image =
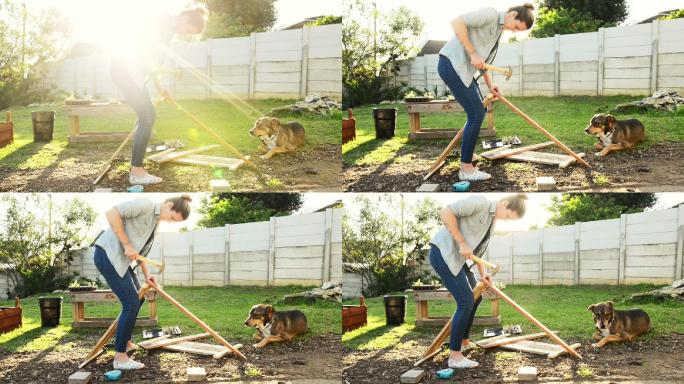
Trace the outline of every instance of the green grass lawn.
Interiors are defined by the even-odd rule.
[[[85,173],[95,171],[112,155],[119,143],[95,144],[67,144],[69,126],[68,117],[62,106],[28,108],[24,107],[10,108],[15,125],[14,144],[0,150],[0,169],[3,173],[39,171],[48,168],[68,169],[70,174],[78,173],[79,168]],[[275,100],[235,101],[213,100],[180,100],[182,105],[244,155],[251,155],[253,159],[262,153],[258,151],[259,141],[247,133],[257,119],[275,107],[291,104],[294,100]],[[170,139],[178,139],[189,149],[219,143],[184,114],[167,103],[162,103],[156,108],[157,119],[151,144]],[[339,122],[342,115],[338,112],[330,116],[287,115],[278,118],[284,121],[298,120],[306,129],[306,144],[300,151],[315,154],[320,146],[340,144]],[[81,131],[109,131],[128,132],[133,129],[136,115],[131,114],[102,117],[81,117]],[[57,114],[53,141],[47,144],[33,142],[31,110],[55,110]],[[216,171],[208,167],[184,167],[173,164],[172,177],[165,173],[166,178],[188,179],[179,185],[187,185],[193,178],[199,178],[198,171],[208,179],[215,178]],[[201,154],[229,157],[237,157],[233,152],[222,146]],[[123,152],[125,158],[130,158],[130,149]],[[53,171],[43,173],[51,175],[58,172]],[[127,164],[122,162],[121,167],[128,168]],[[62,173],[61,178],[69,178]]]
[[[612,97],[510,97],[510,101],[552,134],[572,149],[590,154],[594,152],[593,146],[597,139],[587,136],[583,131],[594,114],[611,111],[617,104],[635,100],[635,97],[622,96]],[[404,103],[396,105],[383,105],[378,107],[398,108],[395,137],[388,140],[375,140],[375,134],[372,110],[375,106],[367,106],[359,107],[354,110],[356,121],[356,140],[343,145],[343,161],[345,166],[362,165],[379,165],[392,160],[403,161],[395,158],[400,149],[404,149],[411,153],[418,153],[425,147],[441,141],[445,147],[450,140],[408,140],[408,117]],[[676,114],[653,112],[632,115],[616,114],[617,119],[635,117],[642,121],[646,128],[647,139],[643,145],[647,147],[661,141],[684,141],[684,108]],[[502,104],[495,103],[494,119],[498,137],[511,136],[519,136],[524,145],[549,141],[546,137]],[[466,120],[463,112],[449,114],[431,114],[421,115],[421,126],[428,128],[462,128]]]
[[[510,285],[503,290],[506,294],[550,329],[559,331],[561,338],[574,341],[588,342],[594,330],[592,315],[586,310],[589,305],[600,301],[614,300],[617,309],[641,308],[649,314],[652,322],[652,330],[643,338],[647,338],[675,333],[684,333],[684,303],[674,301],[656,302],[652,301],[634,302],[628,299],[632,293],[653,290],[653,286],[643,285],[621,286],[585,286],[536,286]],[[344,346],[352,350],[374,350],[389,349],[403,345],[411,340],[424,339],[430,340],[437,335],[439,328],[433,327],[415,327],[415,305],[411,293],[409,297],[405,325],[386,327],[383,301],[381,297],[367,299],[368,313],[368,326],[343,334],[342,339]],[[506,303],[500,300],[502,325],[521,324],[525,334],[539,332],[536,327]],[[430,315],[450,316],[455,309],[455,302],[437,301],[429,304]],[[470,335],[476,340],[482,338],[482,332],[485,326],[474,326]],[[491,314],[490,304],[485,300],[478,310],[478,315]],[[357,304],[351,301],[344,304]]]
[[[230,342],[241,342],[247,345],[253,344],[252,334],[256,331],[243,325],[251,306],[260,303],[272,303],[277,310],[300,309],[307,315],[310,331],[303,337],[307,339],[322,334],[340,334],[340,305],[336,303],[322,302],[307,305],[303,302],[287,303],[279,302],[283,295],[302,291],[306,289],[297,285],[285,287],[240,287],[210,288],[166,287],[165,291]],[[104,332],[104,328],[90,329],[74,329],[70,326],[72,319],[72,307],[66,294],[63,298],[61,326],[53,328],[41,328],[40,311],[37,296],[22,300],[23,314],[23,326],[16,330],[0,335],[0,349],[9,352],[29,352],[42,351],[54,348],[67,348],[84,334],[100,335]],[[160,297],[157,306],[160,326],[179,325],[185,335],[204,332],[197,325],[174,306]],[[86,316],[91,317],[116,317],[121,307],[115,303],[105,304],[86,304]],[[135,328],[134,337],[138,341],[142,340],[142,328]],[[0,306],[14,306],[14,301],[0,301]],[[140,315],[146,317],[148,304],[144,305]]]

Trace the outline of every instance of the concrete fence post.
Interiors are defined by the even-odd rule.
[[[306,98],[308,91],[308,78],[309,56],[310,40],[311,26],[305,25],[302,30],[302,52],[300,88],[300,98]]]
[[[625,283],[626,253],[627,221],[627,214],[621,214],[620,219],[620,239],[619,237],[620,244],[618,262],[618,269],[617,284],[619,285]]]
[[[190,236],[189,253],[190,257],[189,258],[189,275],[188,279],[189,283],[189,286],[194,286],[194,233],[196,232],[192,231]]]
[[[256,94],[256,77],[257,71],[256,48],[256,41],[257,33],[250,33],[250,62],[249,79],[249,83],[248,94],[250,99],[254,99]]]
[[[540,229],[540,234],[538,246],[539,250],[539,274],[538,278],[539,282],[539,285],[544,285],[544,279],[543,275],[544,271],[544,255],[543,257],[544,249],[544,229]]]
[[[164,263],[164,235],[163,233],[160,237],[159,245],[160,261],[160,262]],[[163,286],[165,284],[164,275],[165,277],[165,272],[164,270],[161,274],[160,278],[160,282]]]
[[[276,229],[276,217],[271,217],[269,223],[269,256],[267,266],[268,269],[267,276],[268,285],[274,285],[275,280],[274,276],[275,268],[276,249],[275,245]]]
[[[332,243],[333,209],[328,207],[325,212],[324,239],[324,248],[322,272],[322,284],[330,280],[332,259],[331,255],[332,249]]]
[[[560,40],[561,36],[557,34],[554,37],[554,63],[555,67],[554,78],[554,96],[560,96],[560,80],[561,82],[560,75],[561,77],[560,70]]]
[[[518,92],[520,97],[524,96],[524,50],[525,40],[519,41],[519,50],[518,48],[519,56],[519,61]]]
[[[574,243],[575,247],[574,262],[574,284],[580,284],[580,271],[581,247],[580,249],[581,244],[580,239],[581,239],[580,222],[576,222],[574,225]]]
[[[652,22],[652,52],[651,69],[650,90],[651,94],[657,91],[657,87],[659,71],[658,72],[659,46],[660,24],[660,20],[656,20]]]
[[[597,80],[597,95],[601,97],[604,93],[604,84],[605,62],[605,28],[600,28],[598,32],[598,57]]]
[[[230,230],[231,224],[226,224],[224,228],[224,239],[225,243],[224,254],[224,260],[225,264],[224,269],[224,285],[230,285],[231,281],[230,273],[231,269],[231,261],[230,238]]]
[[[677,242],[676,249],[675,276],[677,280],[684,278],[684,204],[677,207],[678,210],[677,229]]]
[[[509,247],[510,255],[510,283],[513,284],[515,280],[514,279],[514,237],[510,234],[511,239],[510,248]]]
[[[213,66],[212,59],[213,45],[212,43],[213,39],[208,39],[206,45],[206,71],[207,77],[209,81],[205,82],[205,98],[211,98],[213,93]]]

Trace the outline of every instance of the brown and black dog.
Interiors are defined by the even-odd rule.
[[[614,342],[631,341],[638,336],[647,332],[650,328],[650,317],[646,312],[640,309],[622,310],[615,310],[612,300],[611,301],[593,304],[588,307],[588,311],[592,312],[595,322],[596,330],[592,337],[598,343],[593,343],[592,347],[597,348],[601,347],[610,342]]]
[[[258,137],[261,141],[261,149],[267,153],[261,156],[262,159],[269,159],[276,154],[283,153],[293,152],[305,143],[305,131],[303,126],[296,122],[290,122],[286,124],[282,124],[278,119],[269,117],[262,117],[257,120],[249,132],[251,136]]]
[[[270,342],[286,341],[290,341],[295,337],[305,333],[308,329],[307,319],[304,313],[298,310],[293,310],[278,312],[274,309],[272,305],[259,304],[252,307],[248,317],[244,324],[249,327],[255,327],[260,331],[253,336],[261,341],[253,346],[260,349]]]
[[[645,141],[645,129],[643,124],[637,119],[631,119],[620,121],[610,114],[597,114],[592,117],[588,127],[584,130],[587,134],[596,136],[599,142],[595,144],[595,148],[601,151],[594,154],[598,157],[605,157],[609,152],[628,149],[632,149],[637,144]]]

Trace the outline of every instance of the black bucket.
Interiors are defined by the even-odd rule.
[[[395,133],[397,112],[397,108],[373,108],[373,115],[375,123],[376,139],[385,138],[393,138]]]
[[[386,320],[386,325],[400,325],[404,323],[406,311],[407,300],[407,296],[400,295],[398,296],[385,295],[384,300]]]
[[[37,112],[32,112],[32,118],[34,138],[34,142],[48,142],[52,141],[53,137],[55,119],[56,115],[56,111],[39,111]]]
[[[40,297],[39,300],[42,327],[54,327],[59,325],[61,317],[62,309],[62,305],[63,297]]]

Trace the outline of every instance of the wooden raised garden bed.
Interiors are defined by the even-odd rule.
[[[342,329],[343,333],[359,328],[363,326],[367,325],[367,308],[365,304],[365,298],[361,296],[360,300],[360,304],[358,306],[352,305],[344,305],[342,311]]]
[[[13,125],[11,112],[7,112],[6,117],[6,122],[0,122],[0,148],[2,148],[13,143]]]
[[[8,332],[21,327],[22,325],[22,308],[19,299],[15,297],[15,307],[0,307],[0,333]]]

